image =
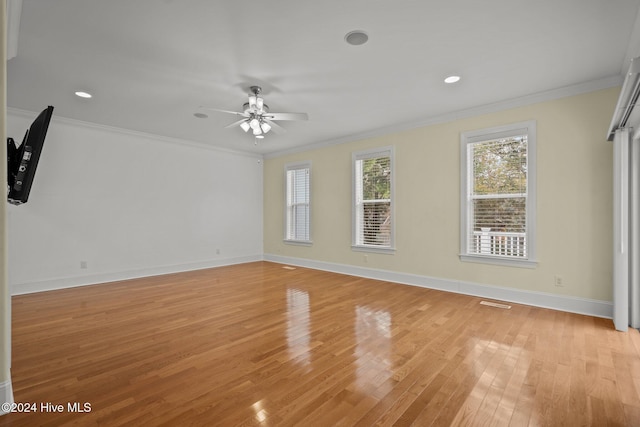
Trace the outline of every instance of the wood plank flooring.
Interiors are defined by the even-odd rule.
[[[13,413],[0,417],[0,426],[375,426],[448,426],[453,425],[522,426],[640,426],[640,337],[637,331],[617,333],[609,320],[513,304],[510,310],[481,305],[478,298],[300,268],[288,270],[278,263],[258,262],[227,267],[13,297],[13,387],[16,402],[37,404],[36,413]],[[68,403],[85,404],[90,404],[90,412],[69,412]],[[44,413],[42,404],[64,405],[63,413]]]

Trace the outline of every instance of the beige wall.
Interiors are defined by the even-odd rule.
[[[0,32],[0,61],[2,65],[0,68],[0,137],[2,141],[0,145],[0,176],[3,177],[3,200],[0,201],[0,345],[2,349],[0,352],[0,385],[4,384],[10,380],[10,374],[9,370],[11,345],[10,344],[10,306],[11,300],[9,295],[7,275],[7,251],[6,228],[6,178],[7,174],[6,167],[6,146],[4,142],[6,139],[5,121],[6,117],[6,30],[4,27],[6,10],[5,12],[4,1],[0,13],[0,24],[2,28]]]
[[[269,159],[265,161],[264,252],[268,254],[392,271],[606,301],[611,301],[612,251],[612,145],[604,140],[620,88],[612,88],[581,95],[559,99],[364,140]],[[463,262],[459,261],[460,197],[460,132],[520,122],[527,120],[537,120],[538,185],[537,228],[539,265],[533,269]],[[351,155],[353,151],[388,145],[395,145],[396,183],[396,251],[394,255],[368,253],[366,259],[363,253],[351,251]],[[284,164],[296,161],[312,161],[312,247],[302,247],[283,243]],[[563,276],[564,288],[554,286],[554,275]]]

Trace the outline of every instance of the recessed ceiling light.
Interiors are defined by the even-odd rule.
[[[194,113],[194,116],[201,119],[208,118],[208,115],[203,113]]]
[[[82,98],[92,98],[92,96],[90,93],[82,91],[77,91],[76,90],[75,95]]]
[[[460,80],[460,76],[454,75],[453,75],[445,78],[444,81],[445,83],[449,84],[458,82]]]
[[[368,36],[364,31],[360,30],[355,30],[350,32],[345,35],[345,40],[348,44],[353,45],[360,45],[365,44],[368,40]]]

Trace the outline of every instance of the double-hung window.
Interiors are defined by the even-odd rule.
[[[462,133],[461,140],[461,259],[465,261],[476,261],[530,267],[535,266],[535,216],[536,206],[535,183],[536,157],[536,129],[534,120],[500,127]]]
[[[298,163],[285,165],[285,180],[286,184],[285,193],[285,241],[294,243],[307,244],[311,244],[310,231],[310,187],[311,163]]]
[[[394,252],[394,229],[393,176],[394,172],[393,147],[383,147],[377,149],[352,153],[353,167],[353,223],[352,248],[356,250],[365,250],[385,252]]]

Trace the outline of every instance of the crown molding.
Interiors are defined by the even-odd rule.
[[[453,121],[485,114],[493,113],[543,102],[587,93],[622,85],[623,75],[616,75],[600,79],[563,87],[506,100],[433,116],[417,121],[410,122],[379,128],[369,131],[283,150],[266,153],[263,158],[269,159],[297,153],[309,151],[335,145],[392,134],[404,131]]]
[[[626,55],[624,60],[620,71],[623,75],[627,72],[629,67],[632,60],[640,55],[640,8],[638,8],[635,22],[629,39],[629,43],[627,47]]]
[[[422,120],[404,123],[375,129],[365,132],[353,134],[338,138],[318,142],[288,149],[261,154],[209,145],[188,140],[163,136],[68,118],[54,115],[51,121],[87,128],[113,132],[131,136],[135,136],[167,143],[255,158],[260,160],[281,157],[286,155],[304,152],[360,140],[378,137],[409,130],[453,121],[480,115],[492,113],[552,100],[578,95],[621,85],[623,81],[623,75],[617,75],[601,79],[536,93],[520,97],[429,117]],[[37,112],[7,107],[7,113],[33,120]]]
[[[123,135],[136,137],[158,141],[170,144],[175,144],[194,148],[243,156],[262,160],[263,156],[260,154],[237,150],[234,150],[183,139],[175,138],[110,126],[63,117],[54,114],[51,121],[55,123],[59,123],[95,130],[117,133]],[[12,115],[30,120],[34,120],[38,113],[36,112],[9,107],[7,107],[7,115]]]

